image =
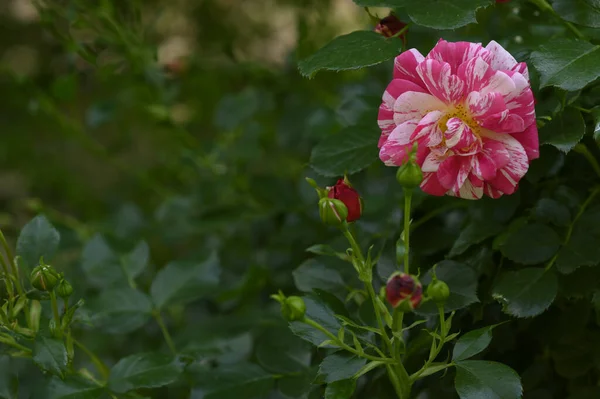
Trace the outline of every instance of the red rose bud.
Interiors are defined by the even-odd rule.
[[[406,25],[394,15],[390,13],[390,15],[382,19],[378,23],[375,28],[375,32],[380,34],[385,37],[392,37],[400,32]],[[399,36],[404,40],[405,38],[405,33]]]
[[[346,222],[353,222],[361,217],[363,206],[361,197],[355,189],[350,186],[348,179],[339,179],[335,185],[328,188],[328,198],[336,199],[341,201],[347,209],[347,213]]]
[[[423,295],[422,285],[415,276],[404,273],[394,273],[389,279],[386,286],[386,293],[387,301],[395,308],[401,306],[401,309],[406,312],[413,310],[418,307],[421,302]]]

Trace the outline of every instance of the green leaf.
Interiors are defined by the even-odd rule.
[[[558,271],[565,274],[571,273],[580,267],[585,266],[594,266],[600,263],[600,245],[597,244],[600,242],[600,208],[596,207],[585,211],[575,224],[569,242],[560,249],[556,262],[556,266]]]
[[[408,14],[412,21],[417,24],[423,26],[436,29],[455,29],[471,23],[476,23],[476,11],[480,8],[488,6],[492,4],[492,0],[423,0],[417,1],[409,0],[405,0],[404,3]]]
[[[14,361],[8,356],[0,356],[0,399],[18,399],[18,388],[19,384],[18,377],[15,373],[14,366]]]
[[[145,241],[141,241],[132,251],[124,256],[122,260],[124,269],[128,276],[133,279],[141,274],[147,266],[150,258],[150,250],[148,245]]]
[[[86,379],[75,376],[70,376],[64,380],[55,377],[50,380],[47,386],[44,398],[49,399],[97,399],[103,397],[106,391],[105,388],[99,386]]]
[[[564,227],[569,225],[571,220],[571,215],[568,208],[564,205],[557,201],[549,198],[541,198],[537,203],[533,211],[533,213],[536,219],[541,222],[550,223],[554,224],[555,226]]]
[[[165,306],[177,303],[184,304],[205,297],[215,291],[218,286],[220,279],[220,273],[219,260],[216,253],[212,253],[203,263],[171,262],[157,274],[152,284],[150,292],[155,304],[159,309]]]
[[[555,273],[551,271],[545,272],[543,268],[529,268],[516,271],[507,272],[502,275],[498,283],[493,290],[493,297],[504,305],[504,311],[509,314],[516,317],[532,317],[540,314],[546,310],[552,303],[557,294],[558,284]]]
[[[125,285],[127,283],[119,257],[110,247],[101,234],[97,234],[91,240],[87,242],[82,252],[82,268],[88,279],[92,284],[98,287],[111,287],[115,285]]]
[[[549,86],[554,86],[569,91],[575,91],[583,88],[600,76],[600,69],[597,67],[600,63],[600,46],[594,46],[588,42],[563,39],[553,39],[550,43],[540,47],[539,50],[532,53],[530,58],[535,67],[541,73],[540,84],[541,88]]]
[[[369,166],[378,158],[378,151],[377,144],[380,134],[376,124],[367,127],[355,126],[348,127],[336,134],[328,136],[316,145],[312,150],[310,162],[312,168],[321,175],[331,177],[357,173]]]
[[[497,325],[493,325],[471,331],[461,336],[455,345],[453,352],[453,361],[458,361],[467,359],[481,352],[488,347],[492,339],[492,331]]]
[[[366,364],[366,360],[344,352],[337,352],[330,355],[325,358],[320,365],[319,370],[319,376],[323,377],[323,382],[330,383],[351,378]]]
[[[557,115],[548,123],[541,128],[539,133],[540,137],[540,143],[552,145],[561,151],[567,153],[582,139],[585,133],[585,122],[580,111],[573,108],[568,108],[561,113]]]
[[[595,141],[600,141],[600,106],[597,106],[591,109],[591,115],[593,116],[594,120],[594,125],[593,136]]]
[[[327,70],[336,71],[358,69],[378,64],[393,58],[399,54],[401,50],[401,41],[397,40],[389,40],[381,35],[371,31],[356,31],[349,34],[337,37],[319,50],[307,58],[299,62],[299,69],[302,75],[308,77],[312,77],[320,70]]]
[[[463,253],[473,245],[478,244],[489,238],[499,234],[502,230],[502,224],[492,221],[487,222],[489,223],[474,222],[470,224],[464,229],[460,233],[448,255],[448,256],[453,257]]]
[[[179,359],[170,355],[166,355],[157,353],[142,353],[126,357],[120,360],[111,370],[108,382],[108,387],[113,391],[119,393],[124,393],[133,390],[143,388],[154,388],[168,385],[176,381],[183,372],[183,367]]]
[[[274,377],[255,365],[242,363],[235,365],[213,369],[202,370],[194,373],[194,380],[196,387],[192,393],[191,399],[262,399],[267,397],[274,384]]]
[[[277,382],[278,391],[286,398],[301,399],[308,399],[309,392],[314,385],[312,383],[316,376],[316,369],[314,367],[303,372],[280,378]]]
[[[42,256],[46,262],[50,262],[55,254],[58,248],[60,240],[60,234],[43,215],[38,215],[23,227],[17,240],[16,249],[17,255],[21,256],[27,266],[34,267],[38,265]]]
[[[487,361],[480,361],[464,360],[455,363],[457,371],[455,381],[455,387],[461,399],[520,399],[522,395],[522,388],[519,376],[514,370],[507,366],[499,363]]]
[[[96,310],[91,319],[92,324],[103,331],[114,334],[125,334],[133,331],[141,327],[148,322],[151,316],[152,308],[152,304],[150,298],[145,294],[133,288],[124,288],[105,291],[91,304],[91,308]]]
[[[579,25],[595,28],[600,28],[600,1],[596,0],[556,0],[552,2],[552,6],[559,16],[564,19]]]
[[[344,287],[344,283],[342,277],[336,270],[326,267],[318,262],[314,259],[309,259],[301,264],[298,268],[293,271],[293,276],[296,287],[301,291],[306,292],[312,292],[315,288],[330,291],[335,291]]]
[[[528,265],[541,263],[550,259],[558,250],[561,243],[561,239],[554,230],[547,226],[539,223],[534,223],[522,226],[518,229],[508,236],[501,248],[503,255],[512,261]]]
[[[40,334],[35,338],[32,355],[34,363],[43,370],[59,376],[62,378],[67,369],[68,358],[65,346],[62,340],[47,337]]]
[[[288,330],[283,330],[280,328],[272,328],[262,337],[258,343],[256,350],[256,355],[257,361],[265,370],[280,374],[286,374],[302,372],[310,367],[311,354],[312,350],[308,344],[294,335]]]
[[[356,388],[356,379],[347,379],[333,382],[327,385],[325,393],[324,399],[346,399],[351,398]]]
[[[449,312],[463,308],[473,303],[478,302],[477,291],[477,278],[475,272],[469,267],[461,263],[446,260],[438,263],[436,270],[437,278],[445,282],[450,287],[450,295],[444,306],[445,311]],[[427,315],[437,314],[438,310],[433,300],[425,303],[415,311],[418,313]],[[432,280],[432,275],[430,270],[422,279],[423,286],[429,284]]]

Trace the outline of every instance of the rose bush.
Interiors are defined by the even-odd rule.
[[[600,358],[600,243],[599,14],[592,0],[515,0],[501,4],[493,0],[384,0],[164,1],[11,0],[0,6],[3,132],[0,136],[0,399],[116,399],[432,399],[597,399]]]

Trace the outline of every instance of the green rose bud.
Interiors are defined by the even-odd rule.
[[[300,297],[296,296],[289,296],[282,304],[282,309],[281,309],[283,317],[288,321],[294,321],[301,320],[305,317],[306,307],[304,300]]]
[[[423,180],[423,175],[421,169],[414,161],[410,160],[399,168],[396,175],[397,180],[403,188],[408,189],[413,189],[420,186],[420,185]]]
[[[321,198],[319,201],[319,213],[322,220],[325,224],[333,226],[339,226],[346,221],[348,214],[348,210],[345,204],[340,200],[332,198]]]
[[[443,304],[448,298],[450,294],[450,290],[447,284],[440,280],[434,279],[428,286],[427,290],[427,294],[435,303],[439,304]]]
[[[60,276],[50,265],[41,264],[32,270],[31,275],[31,283],[33,287],[41,291],[51,292],[60,280]]]
[[[58,296],[64,299],[70,297],[73,292],[73,288],[71,284],[66,280],[62,279],[56,288],[56,292]]]

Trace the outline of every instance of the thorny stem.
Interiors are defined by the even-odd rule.
[[[357,350],[346,344],[340,340],[333,334],[318,323],[311,319],[306,318],[302,321],[306,324],[311,326],[325,334],[329,338],[337,345],[341,348],[351,353],[366,359],[373,361],[378,361],[384,363],[391,364],[395,363],[394,359],[387,358],[374,356],[363,353],[362,354]]]
[[[571,23],[561,18],[547,1],[548,0],[529,0],[534,4],[543,11],[547,11],[551,13],[570,30],[580,39],[585,40],[586,36],[581,32]]]
[[[169,347],[170,351],[175,355],[177,352],[171,336],[165,324],[161,314],[160,311],[155,311],[153,315],[159,326],[161,330],[168,347]]]
[[[584,144],[577,144],[574,149],[577,153],[578,152],[584,156],[588,161],[598,176],[600,176],[600,165],[597,160],[589,150]]]
[[[108,367],[104,363],[104,362],[97,357],[94,353],[83,344],[77,340],[73,338],[73,343],[87,355],[100,373],[104,380],[108,379],[110,371]]]
[[[444,309],[443,305],[438,305],[438,312],[440,320],[440,340],[439,345],[435,346],[435,350],[431,353],[429,358],[421,369],[410,376],[410,380],[414,382],[418,379],[421,374],[430,366],[437,357],[441,351],[445,343],[447,333]],[[432,344],[435,345],[435,337]]]
[[[579,211],[569,226],[562,245],[567,245],[571,238],[573,231],[575,225],[586,209],[593,200],[600,192],[600,186],[596,186],[585,201],[580,207]],[[558,257],[558,251],[552,258],[549,262],[545,268],[545,272],[546,271],[550,270],[553,265]]]
[[[55,323],[55,327],[59,338],[62,338],[62,333],[61,322],[58,308],[58,304],[55,292],[54,291],[50,291],[51,306]]]
[[[405,189],[404,221],[404,225],[403,238],[405,250],[404,253],[404,270],[407,275],[410,271],[409,262],[409,256],[410,228],[410,224],[411,202],[413,193],[413,189]]]

